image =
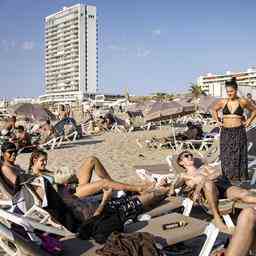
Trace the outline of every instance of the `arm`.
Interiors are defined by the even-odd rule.
[[[203,175],[209,180],[215,180],[217,177],[221,176],[222,172],[221,174],[221,170],[220,170],[208,165],[204,165],[204,169],[202,173],[202,175]]]
[[[102,213],[107,203],[110,199],[112,195],[112,189],[107,189],[109,190],[103,190],[103,196],[102,200],[100,204],[94,213],[94,216],[99,215]]]
[[[6,165],[3,165],[1,169],[4,176],[12,185],[13,183],[13,186],[15,186],[17,178],[17,175],[12,168]]]
[[[244,122],[245,127],[249,127],[251,123],[256,116],[256,107],[253,103],[246,99],[242,99],[242,101],[244,105],[245,108],[251,112],[251,114],[249,118],[245,121],[245,124]]]
[[[220,126],[221,128],[222,124],[221,120],[218,114],[218,111],[223,108],[223,100],[218,100],[220,101],[216,102],[211,111],[212,113],[213,119],[217,122],[218,126]]]

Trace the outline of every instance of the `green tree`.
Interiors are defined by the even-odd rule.
[[[200,95],[206,95],[205,91],[202,89],[202,87],[197,84],[191,83],[190,90],[194,98],[199,98]]]
[[[152,98],[153,100],[162,101],[170,101],[174,99],[174,96],[171,94],[161,92],[157,92],[153,94]]]

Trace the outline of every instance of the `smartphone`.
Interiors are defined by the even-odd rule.
[[[188,223],[183,221],[178,221],[180,222],[175,222],[163,224],[162,226],[163,230],[169,230],[177,228],[186,226]]]

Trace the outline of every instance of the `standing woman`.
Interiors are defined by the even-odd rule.
[[[248,179],[248,166],[247,147],[247,143],[246,128],[249,127],[252,121],[256,115],[256,109],[254,105],[249,101],[247,99],[238,97],[237,93],[238,87],[235,76],[231,80],[225,83],[228,98],[219,100],[214,106],[212,110],[213,117],[217,122],[218,126],[221,128],[220,143],[220,156],[222,171],[224,175],[231,179],[235,180]],[[253,114],[247,119],[245,119],[244,114],[244,109],[248,110]],[[218,113],[222,109],[222,120]]]

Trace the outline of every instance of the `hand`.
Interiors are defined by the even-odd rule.
[[[192,201],[195,202],[200,198],[200,192],[196,191],[193,193],[193,196]]]
[[[249,127],[250,125],[250,121],[248,119],[242,123],[245,128]]]
[[[219,121],[218,120],[217,125],[220,129],[221,128],[223,127],[223,123]]]
[[[112,188],[107,188],[109,189],[103,189],[103,196],[102,201],[109,201],[111,199],[112,195]]]

